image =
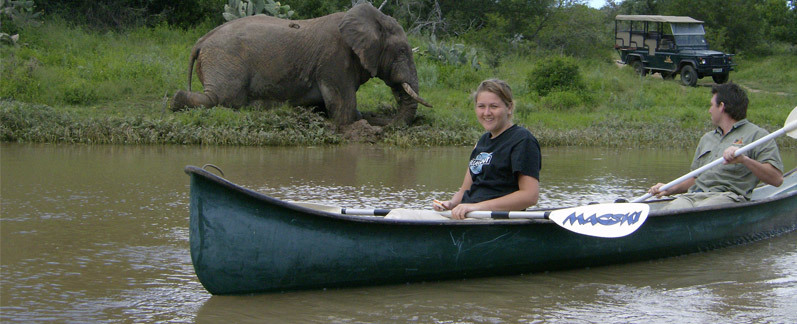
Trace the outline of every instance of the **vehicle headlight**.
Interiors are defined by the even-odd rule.
[[[706,64],[706,59],[704,58],[699,58],[699,64],[703,65]]]

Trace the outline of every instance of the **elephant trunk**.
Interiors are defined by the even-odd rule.
[[[415,89],[418,89],[417,81],[395,83],[392,87],[392,91],[398,105],[397,115],[392,118],[391,124],[402,123],[405,125],[411,125],[416,116],[418,103],[422,104],[428,107],[432,107],[429,103],[418,95]]]
[[[388,123],[402,123],[405,125],[411,125],[416,115],[418,104],[418,102],[428,107],[432,107],[428,102],[419,96],[410,83],[403,82],[400,87],[393,87],[393,94],[398,104],[398,114]],[[415,88],[417,88],[416,84]]]

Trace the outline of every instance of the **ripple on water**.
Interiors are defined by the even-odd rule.
[[[423,186],[399,189],[391,187],[372,185],[354,186],[332,186],[313,182],[273,188],[274,187],[259,187],[254,190],[279,199],[291,201],[305,201],[334,206],[338,206],[350,208],[407,208],[430,209],[432,199],[448,199],[455,192],[448,192],[437,190],[431,190]],[[625,187],[617,187],[615,182],[608,181],[604,184],[599,183],[587,185],[578,188],[562,185],[550,185],[541,191],[538,207],[555,207],[581,205],[593,202],[611,202],[618,198],[634,199],[635,188]]]

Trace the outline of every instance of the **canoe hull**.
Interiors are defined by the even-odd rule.
[[[585,236],[568,231],[548,221],[529,220],[437,222],[412,222],[338,215],[299,207],[237,186],[199,168],[187,167],[186,172],[191,176],[190,239],[192,261],[200,282],[211,294],[233,294],[410,282],[525,273],[630,262],[691,253],[754,241],[797,229],[797,190],[780,198],[722,208],[702,208],[680,213],[652,212],[641,228],[629,236],[612,239]]]

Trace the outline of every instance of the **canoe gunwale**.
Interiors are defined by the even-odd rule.
[[[195,174],[235,191],[239,192],[256,199],[265,201],[271,204],[300,212],[317,216],[357,222],[388,224],[414,225],[428,225],[432,224],[447,225],[515,224],[524,225],[531,223],[553,223],[546,219],[470,219],[466,221],[440,220],[412,220],[388,219],[377,216],[372,217],[348,215],[328,212],[300,206],[238,185],[226,179],[199,167],[190,165],[185,167],[185,173],[189,175]],[[651,208],[648,217],[663,217],[689,213],[697,213],[722,209],[729,210],[764,204],[774,201],[797,195],[797,190],[770,197],[744,202],[691,208],[685,209],[664,211]],[[672,198],[652,200],[644,202],[649,204],[662,203],[672,200]],[[551,208],[541,208],[529,209],[535,211],[543,211],[559,209],[555,207]]]
[[[358,216],[333,213],[300,206],[238,185],[213,173],[198,167],[189,165],[184,170],[187,175],[195,174],[230,189],[248,196],[255,199],[264,201],[277,206],[316,216],[338,219],[342,220],[369,223],[412,225],[474,225],[478,224],[482,225],[489,224],[524,224],[526,225],[531,223],[552,224],[553,222],[547,219],[468,219],[467,221],[445,220],[413,220],[391,219],[378,216]],[[535,211],[542,211],[555,209],[557,208],[547,208],[543,209],[535,209]]]

